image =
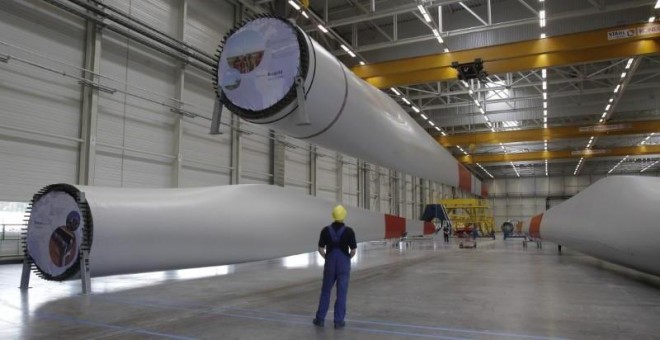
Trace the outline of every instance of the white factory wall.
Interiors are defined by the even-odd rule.
[[[317,196],[323,198],[330,200],[338,200],[339,184],[338,180],[341,176],[337,175],[341,173],[341,165],[337,153],[329,149],[318,147],[317,150],[317,165],[316,170]]]
[[[526,220],[546,210],[546,200],[551,207],[560,203],[579,192],[604,176],[563,176],[558,177],[513,178],[497,179],[485,181],[489,191],[489,200],[494,213],[496,230],[507,220]]]
[[[342,183],[342,188],[341,201],[349,205],[357,206],[358,204],[359,189],[358,182],[358,159],[348,156],[342,156],[342,172],[343,176]]]
[[[181,187],[257,183],[273,184],[277,142],[273,142],[273,132],[258,125],[236,121],[229,112],[224,110],[220,135],[209,135],[210,119],[215,99],[210,75],[191,66],[183,66],[180,61],[106,29],[101,30],[98,39],[100,50],[95,80],[105,91],[90,91],[98,94],[98,102],[92,105],[97,121],[90,129],[90,137],[85,136],[83,118],[92,116],[83,100],[85,89],[80,83],[85,63],[87,26],[84,20],[41,0],[3,0],[0,9],[0,56],[11,56],[7,63],[0,63],[0,201],[26,202],[43,186],[58,182],[118,187]],[[448,187],[374,165],[319,147],[315,149],[304,141],[283,137],[284,185],[294,190],[355,206],[367,199],[370,209],[417,219],[423,205],[444,197],[469,195]],[[235,6],[225,1],[184,0],[152,0],[130,1],[115,0],[105,2],[172,36],[181,37],[186,42],[213,55],[224,34],[234,25]],[[194,118],[172,112],[176,108],[199,115]],[[86,160],[83,146],[88,142],[92,147],[91,156]],[[368,185],[368,198],[359,198],[363,191],[359,185]],[[365,184],[358,181],[360,171],[367,171]],[[87,180],[83,174],[88,167],[90,176]]]
[[[54,182],[77,182],[77,172],[81,97],[79,84],[56,74],[23,64],[17,61],[0,64],[0,166],[0,201],[28,201],[32,194],[45,185]],[[35,60],[47,67],[63,69],[62,65],[39,58],[28,51],[36,51],[75,65],[82,65],[84,38],[84,22],[76,17],[62,13],[51,13],[53,7],[41,1],[3,1],[0,7],[0,53],[17,58]],[[70,72],[79,75],[74,68],[65,68]]]

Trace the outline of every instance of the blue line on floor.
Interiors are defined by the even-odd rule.
[[[464,340],[468,338],[463,338],[444,336],[428,334],[414,333],[403,332],[397,331],[392,331],[369,328],[359,327],[349,326],[351,327],[346,327],[350,330],[358,330],[367,332],[372,333],[380,333],[385,334],[398,335],[407,337],[411,336],[411,334],[418,337],[422,337],[438,339],[457,340]]]
[[[103,323],[95,321],[85,320],[73,317],[42,312],[37,312],[33,314],[33,315],[41,319],[45,319],[73,323],[95,326],[131,332],[163,337],[172,339],[185,340],[193,340],[197,338],[194,338],[157,332],[147,330],[138,328],[121,326]]]
[[[276,322],[290,324],[310,326],[311,328],[311,321],[302,321],[288,320],[268,317],[237,314],[215,310],[210,310],[206,311],[187,307],[182,307],[174,306],[152,302],[144,303],[133,300],[126,300],[121,303],[127,303],[141,306],[180,310],[193,311],[236,318]],[[382,330],[378,329],[361,327],[347,327],[351,330],[356,330],[368,332],[403,336],[406,337],[417,337],[452,340],[463,340],[467,338],[454,337],[437,335],[406,332]],[[107,300],[123,300],[111,298]],[[245,311],[259,312],[255,310],[247,310]],[[299,315],[293,315],[295,316],[302,317]],[[202,307],[206,308],[209,306],[204,306]]]
[[[123,303],[159,308],[183,310],[221,315],[230,317],[269,321],[279,322],[300,325],[306,325],[310,323],[306,320],[305,321],[287,320],[262,316],[254,316],[242,314],[230,313],[233,311],[256,313],[265,313],[290,317],[301,318],[309,318],[309,316],[296,314],[270,311],[264,309],[226,308],[220,308],[210,305],[183,303],[170,303],[159,301],[102,296],[93,296],[96,298]],[[423,326],[394,323],[346,319],[353,323],[370,324],[397,327],[409,328],[433,331],[438,331],[455,332],[476,334],[515,337],[533,339],[551,339],[555,340],[560,338],[543,337],[511,333],[484,331],[439,327]],[[391,331],[372,328],[350,326],[349,329],[360,330],[373,333],[380,333],[407,336],[427,337],[445,339],[461,339],[461,338],[428,334],[397,331]],[[210,310],[200,310],[200,308],[207,308]],[[190,307],[181,307],[185,305]]]
[[[468,333],[486,335],[491,335],[512,337],[516,337],[532,339],[545,340],[563,340],[563,338],[537,336],[504,332],[484,331],[472,330],[456,328],[438,327],[428,326],[412,325],[379,321],[374,321],[356,320],[348,319],[346,320],[355,323],[375,324],[382,325],[397,327],[404,327],[421,329],[436,330],[441,330],[455,332]]]
[[[380,321],[375,321],[351,319],[345,319],[349,322],[356,323],[380,325],[394,327],[401,327],[437,331],[445,331],[449,332],[473,334],[501,336],[542,340],[559,340],[563,338],[538,336],[505,332],[491,331],[482,331],[457,328],[441,327],[415,325]],[[215,309],[217,306],[199,304],[155,302],[147,300],[100,297],[118,300],[123,300],[130,303],[138,303],[144,305],[149,302],[155,306],[168,306],[179,309],[181,305],[186,305],[196,309],[200,308],[208,308]],[[257,313],[266,313],[291,317],[308,318],[308,315],[304,315],[281,312],[271,311],[264,309],[249,309],[233,307],[222,309],[228,312],[235,311],[239,311]],[[221,313],[217,308],[215,313]],[[145,301],[141,303],[136,301]]]
[[[374,324],[397,327],[401,327],[414,328],[428,330],[436,330],[456,332],[467,333],[471,333],[483,335],[494,335],[512,337],[517,337],[542,340],[563,340],[563,338],[538,336],[503,332],[491,331],[483,331],[454,328],[442,327],[426,326],[406,324],[396,323],[381,321],[374,321],[351,319],[347,319],[345,320],[354,323]],[[265,313],[276,314],[285,316],[308,317],[307,315],[303,315],[271,311],[264,309],[254,310],[256,309],[232,308],[227,309],[230,310],[234,310],[250,312]]]

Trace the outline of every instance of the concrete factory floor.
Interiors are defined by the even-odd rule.
[[[587,339],[619,338],[634,339],[660,337],[660,279],[604,263],[566,248],[560,256],[553,244],[545,243],[543,250],[532,247],[523,250],[521,240],[481,240],[477,249],[458,249],[458,239],[446,246],[440,237],[436,242],[418,240],[406,249],[393,248],[391,244],[377,243],[361,244],[350,282],[346,329],[317,328],[311,323],[316,307],[320,287],[321,265],[315,253],[249,264],[92,279],[93,295],[81,296],[79,281],[59,283],[45,281],[33,275],[29,292],[22,294],[18,288],[21,265],[0,265],[0,339],[32,339],[51,338],[82,339],[116,338],[127,339],[150,338],[195,339],[393,339],[397,338],[484,339],[537,339],[560,338]],[[325,324],[332,326],[332,310]]]

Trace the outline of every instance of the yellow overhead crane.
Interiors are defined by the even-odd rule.
[[[649,120],[645,121],[639,121],[579,126],[552,126],[547,128],[506,131],[459,134],[448,136],[437,136],[436,140],[445,147],[449,147],[459,145],[476,145],[521,142],[527,142],[574,138],[588,138],[593,135],[597,137],[641,134],[656,133],[660,132],[660,120]]]
[[[597,137],[630,135],[656,133],[660,131],[660,120],[628,122],[580,126],[561,126],[536,129],[475,133],[436,137],[437,141],[446,148],[457,145],[478,145],[519,142],[552,141],[559,139]],[[566,150],[488,154],[475,154],[458,157],[459,161],[465,164],[547,160],[558,159],[612,157],[630,155],[651,155],[660,153],[660,145],[640,145],[628,147],[618,147],[605,149],[581,150]]]
[[[522,161],[535,161],[549,159],[592,158],[641,155],[651,155],[660,154],[660,145],[641,145],[629,147],[621,147],[605,149],[579,150],[544,151],[517,153],[483,154],[479,154],[459,156],[458,160],[464,164],[513,162]]]
[[[660,53],[660,23],[644,23],[639,24],[614,27],[591,31],[532,40],[452,52],[408,58],[385,62],[356,66],[352,68],[353,73],[380,89],[398,86],[452,80],[456,80],[457,74],[451,65],[454,61],[462,63],[481,58],[484,63],[484,69],[490,74],[501,74],[511,72],[522,71],[620,58],[656,54]]]
[[[460,235],[464,233],[470,233],[475,226],[480,232],[481,236],[494,234],[494,218],[491,209],[487,200],[481,199],[472,199],[464,198],[462,199],[443,199],[438,202],[445,207],[448,217],[452,224],[453,228],[452,233],[456,235]]]

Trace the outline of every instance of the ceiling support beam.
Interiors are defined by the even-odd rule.
[[[484,62],[484,69],[491,74],[498,74],[604,60],[656,54],[660,53],[660,34],[657,30],[622,38],[610,39],[612,32],[637,32],[641,29],[660,25],[647,23],[633,25],[621,26],[592,31],[507,44],[454,52],[402,59],[354,67],[352,72],[380,89],[397,86],[451,80],[456,79],[457,73],[451,66],[451,62],[469,62],[480,57]]]
[[[484,25],[489,25],[489,23],[483,19],[471,9],[461,1],[461,2],[458,3],[467,11],[471,14]]]
[[[460,162],[467,165],[478,163],[482,164],[487,163],[517,162],[520,161],[538,161],[560,159],[576,159],[583,158],[588,159],[623,156],[646,155],[660,154],[660,145],[641,145],[643,146],[624,147],[605,149],[590,150],[586,152],[583,150],[576,151],[568,150],[531,152],[519,153],[493,154],[482,154],[463,156],[457,157]]]
[[[518,2],[531,11],[534,15],[534,16],[538,16],[539,14],[537,10],[528,4],[523,0],[518,0]]]
[[[650,121],[640,121],[621,123],[613,123],[601,125],[550,127],[546,129],[536,129],[480,133],[461,134],[448,136],[437,136],[436,140],[445,147],[449,147],[459,145],[471,145],[508,143],[521,142],[529,142],[573,138],[588,138],[592,136],[598,137],[656,133],[660,132],[660,120],[652,120]]]

